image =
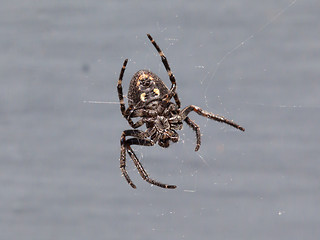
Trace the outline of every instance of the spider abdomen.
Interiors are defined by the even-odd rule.
[[[128,94],[128,101],[129,105],[138,106],[144,106],[154,100],[161,99],[165,95],[169,93],[169,89],[159,77],[155,74],[148,70],[140,70],[134,74],[130,82]]]

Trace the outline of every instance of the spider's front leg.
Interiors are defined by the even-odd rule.
[[[158,52],[161,58],[163,64],[167,72],[172,85],[171,86],[170,92],[172,92],[172,96],[168,96],[166,101],[169,102],[172,97],[174,97],[175,101],[179,108],[181,104],[178,96],[176,92],[176,81],[175,77],[172,72],[167,59],[165,55],[158,45],[155,41],[150,34],[147,34],[148,37],[151,42]]]
[[[123,96],[122,83],[122,81],[126,67],[128,60],[129,59],[125,59],[125,60],[121,69],[118,81],[117,86],[118,95],[120,104],[120,109],[123,116],[124,116],[126,110]]]
[[[200,115],[216,121],[221,122],[222,122],[229,125],[242,131],[245,131],[245,129],[236,123],[222,116],[207,112],[196,106],[192,105],[186,107],[181,111],[180,115],[184,121],[186,119],[188,114],[192,111],[194,111],[198,114]]]
[[[122,134],[120,142],[121,143],[120,166],[123,175],[132,188],[136,188],[129,176],[125,168],[126,166],[126,151],[127,151],[134,163],[139,172],[139,173],[144,180],[151,184],[164,188],[170,188],[172,189],[177,187],[174,185],[163,184],[163,183],[156,181],[150,178],[140,162],[131,147],[131,145],[152,146],[154,145],[154,142],[148,139],[146,139],[147,135],[146,132],[145,132],[138,130],[125,130]],[[126,136],[131,136],[136,137],[126,140]]]
[[[143,119],[142,119],[135,123],[132,120],[130,114],[135,111],[135,110],[131,104],[126,110],[123,94],[122,82],[123,78],[127,63],[128,63],[128,59],[125,59],[125,60],[121,69],[117,85],[118,96],[120,104],[120,109],[123,116],[128,122],[132,128],[137,128],[143,125],[144,124]]]

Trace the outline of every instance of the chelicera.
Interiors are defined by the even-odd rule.
[[[176,80],[171,70],[166,57],[151,35],[147,34],[149,39],[158,52],[171,82],[170,90],[157,75],[148,70],[140,70],[134,74],[130,82],[128,94],[128,108],[125,107],[122,86],[122,81],[128,60],[129,59],[125,59],[120,74],[117,87],[121,113],[133,129],[123,131],[120,142],[121,146],[120,161],[120,168],[123,175],[132,188],[137,188],[129,176],[126,169],[126,152],[129,154],[140,174],[143,179],[149,183],[164,188],[173,189],[177,186],[162,183],[150,178],[131,147],[132,145],[151,146],[157,144],[161,147],[168,148],[171,142],[176,142],[180,139],[177,130],[181,130],[184,122],[192,128],[196,134],[196,144],[195,151],[199,150],[201,143],[200,127],[192,120],[187,115],[193,111],[202,116],[213,120],[227,124],[240,130],[245,132],[245,129],[231,120],[219,115],[207,112],[196,106],[191,105],[181,109],[181,104],[176,89]],[[146,131],[136,129],[146,124]],[[141,118],[137,121],[133,122],[132,118]]]

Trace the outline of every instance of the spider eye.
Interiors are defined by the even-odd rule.
[[[145,101],[146,93],[142,93],[140,96],[140,99],[144,102]]]
[[[155,88],[153,91],[155,94],[159,96],[160,94],[160,93],[159,89]]]

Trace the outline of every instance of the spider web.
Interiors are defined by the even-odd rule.
[[[207,93],[212,89],[212,85],[215,81],[217,74],[226,60],[234,55],[236,52],[250,43],[250,41],[254,41],[254,38],[271,26],[280,18],[291,8],[296,4],[298,0],[293,0],[288,4],[277,12],[267,21],[259,27],[251,34],[238,43],[223,55],[216,63],[212,70],[207,71],[203,78],[200,81],[201,85],[204,85],[204,93],[203,95],[205,103],[206,109],[211,112],[212,107],[209,103],[208,98],[209,94]],[[198,170],[196,170],[190,174],[194,179],[194,187],[189,189],[185,189],[182,191],[193,193],[197,191],[197,174]],[[205,156],[200,151],[196,153],[199,159],[203,164],[203,166],[211,168],[211,164],[207,161]],[[271,107],[282,108],[303,108],[299,105],[279,105],[273,106]],[[246,105],[253,105],[263,107],[270,107],[270,105],[263,103],[259,103],[245,102]],[[224,184],[228,184],[228,183],[233,181],[232,175],[231,178],[223,180]],[[206,66],[199,65],[194,68],[205,70]],[[207,128],[207,124],[212,120],[206,119],[206,123],[204,125],[204,129]],[[223,102],[219,96],[217,96],[220,105],[223,105]],[[229,114],[228,110],[224,106],[224,112]],[[183,138],[186,134],[182,134]],[[218,184],[216,181],[214,184]],[[189,138],[185,140],[189,140]]]
[[[256,29],[252,34],[250,34],[245,38],[239,41],[216,62],[214,66],[210,67],[208,71],[206,66],[200,65],[195,65],[194,67],[200,70],[207,71],[202,78],[198,80],[204,87],[204,92],[203,96],[206,108],[206,110],[211,111],[212,107],[209,102],[209,96],[208,91],[210,91],[218,73],[227,59],[233,56],[236,52],[250,43],[257,36],[275,23],[280,18],[284,16],[286,12],[296,4],[299,0],[293,0],[284,7],[282,8],[267,21]],[[180,142],[187,149],[194,148],[195,137],[190,135],[195,134],[186,126],[184,126],[184,130],[179,133],[180,137]],[[189,177],[193,178],[193,186],[181,190],[185,192],[192,193],[197,192],[198,184],[198,176],[199,168],[196,167],[196,169],[189,173]],[[90,99],[91,100],[83,100],[83,104],[97,104],[118,105],[119,103],[118,99],[111,99],[106,101]],[[141,146],[135,146],[135,151],[138,157],[142,162],[148,172],[148,167],[143,163],[145,148]],[[195,153],[203,167],[211,167],[209,162],[201,151]],[[172,38],[165,38],[169,43],[169,47],[161,45],[160,46],[164,51],[166,53],[170,47],[178,43],[180,39]],[[291,108],[296,109],[305,107],[298,105],[281,105],[273,106],[271,107],[284,108]],[[258,103],[246,102],[247,105],[253,105],[263,107],[272,106],[264,103]],[[129,159],[128,166],[129,175],[131,171],[137,172]],[[165,27],[157,26],[159,32],[166,32],[167,28]],[[201,128],[202,130],[207,128],[207,123],[212,120],[205,119],[204,127]],[[163,71],[163,67],[162,63],[159,63],[158,72]],[[223,100],[218,96],[219,105],[223,105]],[[180,159],[182,165],[184,162],[177,154],[175,158]],[[228,181],[232,182],[232,176]],[[186,135],[185,131],[191,132]],[[228,113],[225,107],[225,113]],[[169,58],[169,64],[171,62]],[[152,170],[149,172],[152,174]],[[124,97],[126,99],[125,94]]]

